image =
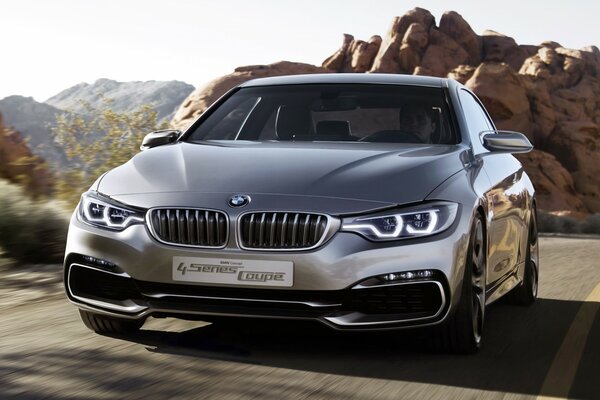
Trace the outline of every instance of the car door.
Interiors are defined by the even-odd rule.
[[[488,229],[488,258],[487,279],[488,287],[493,288],[500,283],[509,275],[515,272],[521,257],[520,249],[523,233],[527,229],[524,225],[526,197],[522,166],[511,154],[491,152],[484,148],[480,136],[481,132],[495,129],[484,108],[476,97],[464,88],[459,91],[459,97],[465,116],[475,155],[483,164],[483,169],[491,182],[491,186],[485,194],[489,209],[487,225]]]

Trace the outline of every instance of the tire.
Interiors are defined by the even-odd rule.
[[[464,270],[464,277],[458,305],[455,312],[449,320],[439,328],[435,338],[435,347],[439,350],[451,353],[464,354],[474,354],[481,348],[485,308],[486,244],[482,220],[479,216],[473,222],[469,243],[467,258]]]
[[[111,317],[106,316],[82,310],[79,310],[81,319],[86,327],[95,332],[101,334],[124,334],[137,332],[145,322],[145,319],[133,320]]]
[[[536,213],[534,208],[531,218],[528,231],[525,267],[523,282],[512,290],[508,295],[508,299],[510,303],[523,306],[528,306],[533,304],[537,298],[539,277],[539,254],[538,237]]]

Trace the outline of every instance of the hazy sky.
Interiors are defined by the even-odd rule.
[[[40,102],[64,89],[81,82],[91,83],[100,77],[122,81],[139,80],[182,80],[198,86],[241,65],[270,63],[285,60],[319,64],[341,45],[343,32],[352,34],[357,38],[366,40],[373,35],[385,35],[393,18],[417,6],[431,10],[438,24],[443,11],[458,11],[479,35],[488,28],[512,36],[521,44],[538,44],[545,40],[555,40],[567,47],[578,48],[592,44],[600,46],[600,2],[577,0],[516,1],[512,0],[480,1],[455,0],[451,1],[424,0],[420,2],[363,0],[259,0],[255,1],[131,0],[0,0],[0,98],[14,94],[31,96]]]

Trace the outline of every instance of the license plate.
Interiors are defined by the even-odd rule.
[[[273,286],[288,287],[293,286],[293,261],[274,261],[252,260],[205,258],[192,257],[173,257],[172,270],[173,281],[180,281],[202,283],[213,283],[239,285]]]

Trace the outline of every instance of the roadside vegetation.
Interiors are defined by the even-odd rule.
[[[66,240],[69,217],[79,201],[80,195],[89,188],[98,177],[106,171],[126,162],[138,152],[143,138],[148,132],[169,127],[167,122],[158,123],[157,112],[149,105],[145,105],[132,112],[116,112],[110,108],[110,100],[106,100],[104,108],[95,109],[86,104],[90,118],[74,113],[59,114],[52,130],[55,140],[63,146],[68,159],[68,167],[55,171],[53,195],[46,197],[41,196],[28,190],[26,182],[20,185],[0,179],[0,262],[4,263],[13,260],[18,263],[62,263]]]
[[[3,256],[14,260],[20,263],[58,263],[62,262],[67,232],[69,215],[65,210],[65,205],[57,201],[35,200],[26,194],[21,186],[0,179],[0,246],[4,252]]]
[[[132,112],[116,112],[110,108],[110,101],[106,100],[104,109],[95,109],[86,104],[88,114],[94,117],[86,117],[79,114],[67,113],[58,116],[52,131],[56,141],[62,145],[68,158],[68,167],[58,172],[57,181],[55,185],[55,194],[56,198],[63,201],[72,208],[78,203],[81,193],[88,189],[101,174],[127,161],[138,152],[143,138],[148,133],[154,130],[168,128],[168,122],[158,123],[158,113],[149,105],[144,105]]]
[[[545,212],[538,211],[538,228],[540,232],[548,233],[571,234],[589,234],[600,235],[600,214],[596,213],[582,220],[580,220],[567,216],[560,216]]]

